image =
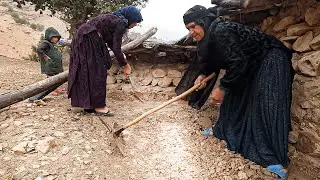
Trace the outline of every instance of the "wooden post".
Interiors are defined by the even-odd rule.
[[[41,81],[24,87],[18,90],[0,95],[0,109],[2,109],[13,104],[24,100],[35,95],[50,89],[52,87],[61,85],[67,81],[68,79],[68,70],[59,74],[46,79]],[[122,47],[122,52],[126,52],[138,46],[157,32],[157,28],[154,27],[145,33],[140,37],[127,44],[123,46]],[[110,56],[114,58],[114,53],[110,51]]]

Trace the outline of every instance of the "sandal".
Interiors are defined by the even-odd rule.
[[[266,168],[267,170],[268,171],[272,173],[277,174],[281,179],[282,180],[286,180],[287,178],[287,173],[280,170],[284,169],[285,168],[281,165],[279,164],[277,165],[271,165]]]
[[[209,136],[212,131],[213,133],[213,128],[211,127],[212,128],[205,129],[203,133],[207,138]]]
[[[86,113],[95,113],[95,110],[93,109],[84,109],[82,110]]]
[[[97,115],[105,116],[110,117],[111,117],[115,115],[114,112],[109,109],[106,111],[98,111],[94,110]]]

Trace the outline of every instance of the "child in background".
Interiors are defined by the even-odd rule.
[[[40,45],[37,50],[40,59],[41,69],[41,73],[47,75],[47,78],[63,72],[62,58],[62,54],[61,53],[55,45],[59,40],[60,40],[61,36],[57,30],[52,27],[49,27],[45,32],[45,39]],[[51,93],[53,95],[57,95],[62,92],[61,91],[58,87],[59,86],[55,86],[48,90],[34,96],[29,99],[29,102],[41,101],[43,102],[39,104],[45,104],[42,100],[44,97]]]

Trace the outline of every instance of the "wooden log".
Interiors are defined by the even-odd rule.
[[[13,104],[24,100],[35,95],[50,89],[55,86],[58,86],[66,82],[68,78],[68,70],[59,74],[46,79],[41,81],[24,87],[18,90],[0,95],[0,109],[2,109]],[[122,47],[122,51],[125,52],[138,46],[157,32],[157,28],[151,28],[151,29],[138,38],[127,44],[123,46]],[[114,53],[110,51],[110,56],[114,58]]]

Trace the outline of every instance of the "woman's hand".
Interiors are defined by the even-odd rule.
[[[199,88],[196,90],[200,90],[206,87],[206,83],[200,83],[207,77],[204,75],[199,75],[197,79],[195,80],[194,85],[201,84]]]
[[[223,101],[225,93],[225,91],[218,87],[219,88],[215,88],[211,93],[210,98],[210,103],[214,104],[219,103],[221,104]]]
[[[129,76],[131,73],[131,68],[129,64],[128,63],[124,66],[123,67],[123,73],[127,76]]]

